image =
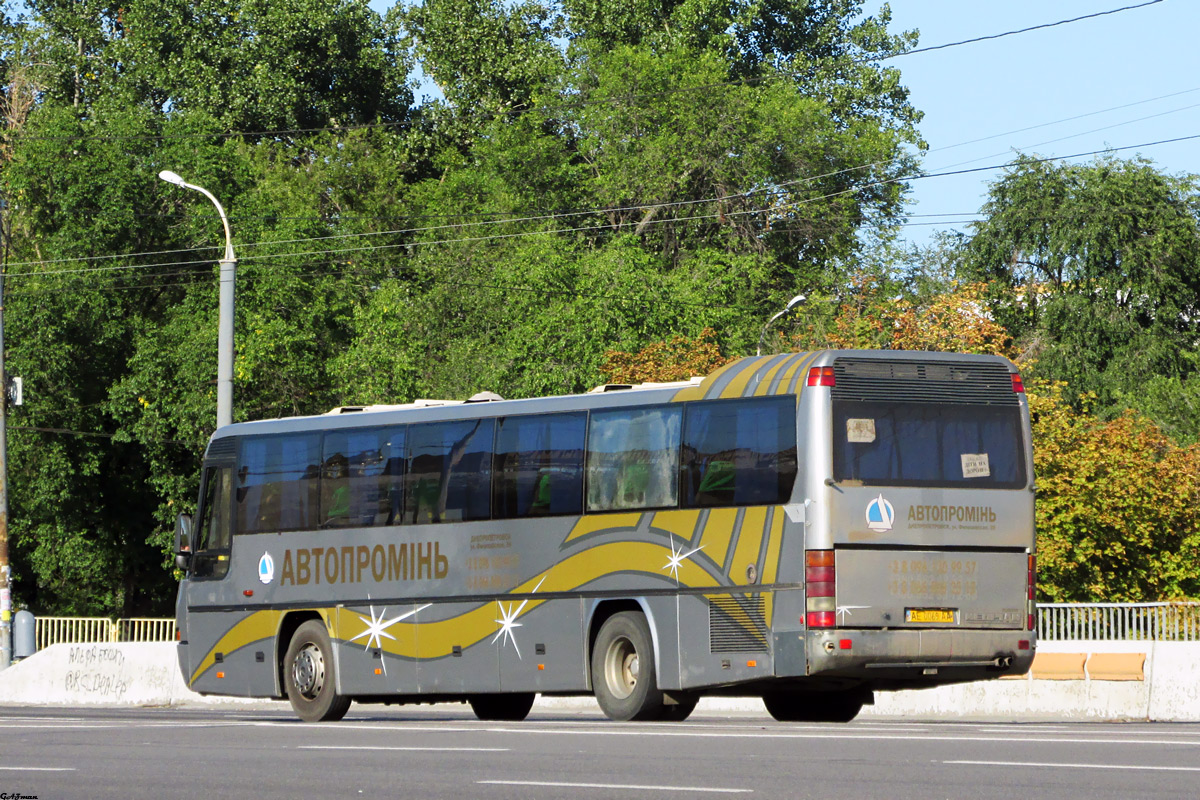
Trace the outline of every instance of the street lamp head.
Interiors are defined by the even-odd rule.
[[[767,331],[771,324],[793,308],[806,302],[806,295],[802,294],[798,294],[789,300],[785,307],[770,318],[763,327],[756,352],[756,356],[761,356],[763,345]]]
[[[177,186],[184,186],[185,182],[179,175],[172,171],[168,170],[163,170],[158,173],[158,177],[162,180]]]

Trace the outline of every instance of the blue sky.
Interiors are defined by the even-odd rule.
[[[1018,151],[1048,158],[1200,134],[1200,0],[1163,0],[1153,5],[988,41],[896,58],[887,63],[900,69],[914,105],[926,114],[919,128],[931,149],[923,162],[927,173],[1007,163]],[[1135,5],[1143,0],[892,0],[893,31],[918,29],[921,48],[992,35]],[[984,201],[988,186],[999,172],[993,171],[915,181],[912,185],[912,218],[902,237],[917,243],[927,242],[934,231],[966,227]],[[1119,157],[1145,156],[1169,173],[1200,173],[1199,140],[1120,151]],[[877,13],[882,0],[864,0],[863,13]],[[372,7],[382,13],[392,4],[391,0],[373,0]]]
[[[894,59],[888,63],[900,68],[914,105],[926,113],[920,128],[931,149],[924,161],[927,172],[1004,163],[1018,151],[1049,157],[1200,134],[1200,51],[1195,42],[1200,29],[1200,1],[1166,0],[1154,5],[1013,36]],[[975,38],[1132,5],[1143,0],[893,0],[891,30],[920,30],[922,47]],[[995,172],[914,181],[912,219],[904,234],[910,241],[925,242],[933,230],[961,227],[980,208]],[[1168,173],[1200,173],[1199,140],[1119,152],[1120,157],[1146,156]],[[872,14],[882,3],[868,0],[863,8]],[[1057,122],[1031,130],[1020,129]]]

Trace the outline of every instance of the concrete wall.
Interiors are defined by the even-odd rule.
[[[217,701],[196,694],[187,688],[179,671],[175,643],[99,643],[95,644],[54,644],[0,672],[0,704],[93,705],[117,705],[152,706]]]
[[[1037,660],[1030,675],[1021,678],[942,687],[932,690],[876,694],[876,705],[863,713],[882,716],[909,715],[945,719],[982,716],[995,718],[1032,719],[1200,721],[1200,642],[1148,642],[1070,641],[1039,643],[1039,654],[1081,654],[1079,678],[1050,679],[1038,677]],[[1103,662],[1095,657],[1121,653],[1145,654],[1140,677],[1132,671],[1118,680],[1095,679],[1085,665]]]
[[[1031,676],[915,691],[877,694],[876,705],[865,709],[863,716],[899,716],[934,719],[941,718],[1200,721],[1200,642],[1073,642],[1042,642],[1038,654],[1075,654],[1058,662],[1079,665],[1079,674],[1065,673],[1058,679]],[[54,645],[0,673],[0,704],[93,705],[160,705],[262,702],[225,698],[204,698],[187,689],[179,672],[173,643],[124,643],[118,644]],[[1144,654],[1146,659],[1126,659],[1116,681],[1094,678],[1085,665],[1104,663],[1093,657],[1118,653]],[[714,698],[703,701],[699,710],[739,714],[766,714],[759,700]],[[597,710],[592,698],[542,698],[538,707],[559,710]]]

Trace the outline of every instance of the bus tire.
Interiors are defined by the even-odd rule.
[[[324,624],[321,620],[309,620],[299,626],[292,638],[284,658],[283,669],[286,693],[297,716],[307,722],[337,721],[344,717],[351,704],[351,699],[336,693],[336,678],[332,646]]]
[[[611,719],[619,721],[642,721],[658,719],[664,709],[662,693],[657,687],[652,639],[648,623],[643,613],[626,611],[615,614],[604,622],[597,636],[591,658],[591,674],[594,694],[603,712]]]
[[[865,699],[861,693],[846,691],[799,693],[792,692],[770,693],[763,696],[764,705],[773,718],[782,722],[824,722],[847,723],[853,720],[862,709]]]
[[[479,720],[486,721],[522,721],[527,717],[533,705],[536,695],[532,693],[512,693],[510,694],[493,694],[473,695],[468,697],[468,701],[474,713]]]

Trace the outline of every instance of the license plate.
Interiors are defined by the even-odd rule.
[[[909,623],[955,623],[956,609],[908,608],[905,613],[905,621]]]

